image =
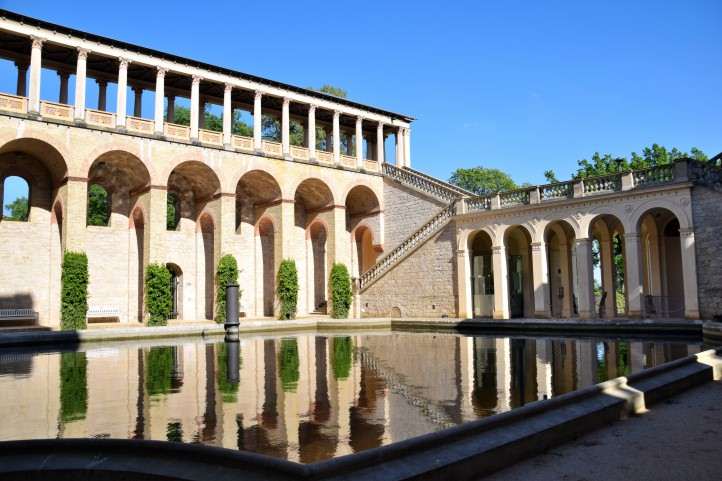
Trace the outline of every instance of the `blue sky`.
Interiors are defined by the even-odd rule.
[[[327,82],[347,89],[350,99],[417,117],[412,130],[412,166],[445,179],[455,168],[480,165],[504,169],[518,182],[544,183],[543,170],[551,168],[563,179],[575,170],[576,160],[601,151],[623,156],[654,142],[687,150],[695,146],[713,155],[722,150],[722,37],[719,33],[722,1],[607,1],[603,2],[513,1],[441,2],[429,7],[418,1],[312,2],[125,2],[117,9],[99,1],[0,1],[3,8],[110,37],[301,86],[319,86]],[[15,73],[6,65],[0,66],[0,90],[14,90]],[[45,82],[44,97],[56,100],[57,80]],[[89,82],[89,100],[95,94]]]

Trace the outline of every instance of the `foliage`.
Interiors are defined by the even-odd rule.
[[[297,309],[298,291],[299,290],[298,277],[295,261],[291,259],[286,259],[281,262],[277,276],[277,293],[280,304],[280,308],[279,319],[291,319],[295,318]]]
[[[331,314],[334,319],[348,318],[349,310],[352,300],[351,280],[348,270],[344,264],[340,263],[334,263],[330,275],[330,286],[331,292],[332,310]]]
[[[86,328],[86,317],[88,306],[87,304],[89,275],[88,274],[88,261],[85,253],[73,252],[65,252],[63,260],[61,279],[61,330],[77,330]]]
[[[7,213],[3,215],[3,219],[7,220],[20,221],[25,221],[28,219],[29,207],[28,197],[22,196],[17,198],[13,201],[4,207]]]
[[[85,352],[62,352],[60,360],[60,418],[62,422],[69,422],[85,418],[87,409],[87,361]]]
[[[324,84],[323,86],[317,89],[311,88],[311,90],[314,90],[341,98],[347,98],[347,90],[328,84]]]
[[[299,367],[300,363],[297,343],[296,339],[282,339],[279,354],[279,374],[281,381],[282,388],[284,392],[295,392],[299,378]]]
[[[150,396],[169,393],[171,389],[173,365],[173,348],[168,346],[151,347],[147,353],[146,362],[146,387],[147,391]]]
[[[178,194],[174,192],[167,192],[167,213],[166,224],[167,230],[174,230],[177,228],[180,218],[180,206]]]
[[[241,113],[238,109],[233,111],[232,126],[231,130],[233,134],[251,137],[253,136],[253,127],[241,120]],[[204,115],[205,130],[222,131],[223,127],[222,116],[215,115],[209,111],[207,106]],[[190,112],[189,108],[181,106],[175,106],[174,113],[173,123],[186,126],[190,126]]]
[[[270,116],[263,115],[261,124],[262,134],[263,139],[277,142],[281,142],[281,123],[279,119],[274,117]]]
[[[167,424],[167,440],[170,442],[182,442],[183,435],[183,431],[181,422],[171,422]]]
[[[225,254],[219,261],[216,274],[216,308],[215,321],[218,323],[224,323],[226,319],[226,286],[230,284],[237,284],[238,280],[238,268],[236,260],[234,256],[230,254]],[[240,290],[239,292],[239,303],[240,301]]]
[[[228,374],[228,351],[226,343],[216,344],[217,354],[217,380],[218,388],[222,395],[223,402],[230,403],[236,403],[239,386],[239,382],[230,382]]]
[[[353,345],[351,337],[333,337],[333,349],[332,366],[335,379],[339,380],[348,378],[350,371],[352,362],[353,350]]]
[[[553,170],[549,169],[544,172],[544,176],[548,184],[549,182],[550,184],[559,182]]]
[[[165,265],[159,264],[149,264],[146,269],[145,282],[145,294],[146,309],[149,315],[148,326],[162,326],[167,324],[167,320],[171,313],[172,305],[171,282],[171,273]]]
[[[480,195],[486,195],[500,191],[512,190],[518,187],[509,175],[498,169],[481,167],[481,166],[470,168],[460,168],[455,170],[449,180],[449,182],[460,187]]]
[[[87,223],[87,225],[94,226],[108,226],[110,218],[110,196],[105,188],[97,184],[92,184],[88,189]]]

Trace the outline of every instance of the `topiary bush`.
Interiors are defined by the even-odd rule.
[[[216,274],[216,306],[215,321],[218,323],[224,323],[226,319],[226,286],[229,284],[237,284],[238,280],[238,268],[236,259],[231,254],[225,254],[219,261]],[[240,301],[240,291],[239,293],[239,303]]]
[[[281,381],[282,388],[284,392],[295,392],[299,378],[299,367],[300,363],[297,343],[296,339],[282,339],[279,354],[279,374]]]
[[[74,330],[85,329],[87,325],[86,320],[86,316],[88,307],[87,302],[87,291],[89,279],[88,270],[88,261],[85,253],[77,252],[65,252],[63,260],[61,279],[61,329],[66,330]]]
[[[87,407],[87,361],[85,352],[62,352],[60,362],[60,418],[63,423],[84,419],[86,415]]]
[[[298,276],[295,261],[290,259],[286,259],[281,262],[278,272],[277,279],[277,293],[280,304],[280,308],[279,319],[285,320],[290,319],[294,319],[297,311],[298,293],[299,288],[298,281]]]
[[[167,320],[171,313],[172,307],[171,278],[171,274],[165,265],[157,264],[149,264],[146,269],[145,282],[145,295],[146,309],[149,315],[148,322],[148,326],[163,326],[167,324]]]
[[[353,345],[351,337],[333,337],[333,347],[332,366],[335,379],[340,380],[348,378],[351,368],[352,361]]]
[[[346,318],[348,317],[352,299],[351,280],[348,270],[344,264],[340,263],[334,263],[330,275],[330,282],[332,307],[331,316],[337,319]]]

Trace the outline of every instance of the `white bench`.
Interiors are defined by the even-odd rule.
[[[0,321],[16,321],[20,320],[29,321],[38,321],[38,313],[31,309],[0,309]]]
[[[120,315],[120,309],[116,306],[94,306],[88,308],[86,315],[88,320],[93,319],[104,319],[113,318],[118,319]]]

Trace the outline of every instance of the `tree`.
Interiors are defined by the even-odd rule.
[[[13,202],[5,206],[5,209],[8,214],[4,215],[4,218],[8,220],[21,221],[25,221],[28,217],[29,207],[28,198],[24,196],[16,198]]]
[[[341,98],[347,98],[347,90],[328,84],[324,84],[323,86],[317,89],[311,87],[310,89],[313,90],[335,96]]]
[[[249,137],[253,137],[253,127],[241,120],[241,113],[238,109],[233,111],[232,125],[231,129],[233,134]],[[204,113],[205,129],[219,132],[223,130],[223,125],[222,116],[215,115],[207,110]],[[186,107],[176,106],[174,110],[174,117],[172,123],[188,126],[190,125],[190,110]]]
[[[91,184],[88,190],[87,224],[93,226],[107,226],[110,219],[110,197],[105,188],[97,184]]]
[[[514,189],[518,187],[509,175],[499,169],[487,168],[480,166],[466,169],[460,168],[455,170],[449,180],[449,182],[462,188],[480,195],[487,195],[495,192]]]

